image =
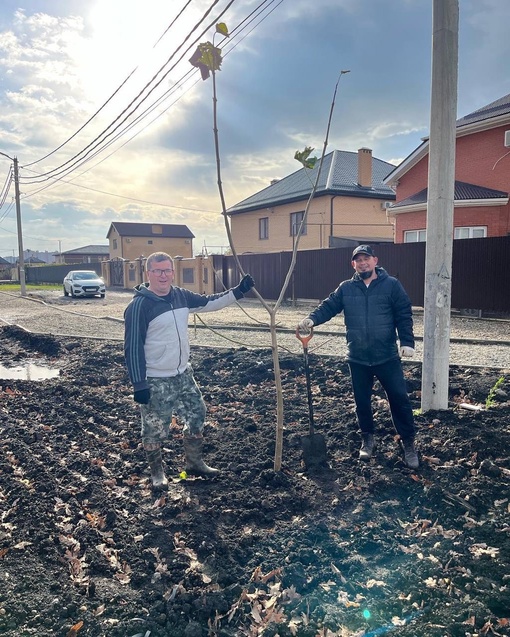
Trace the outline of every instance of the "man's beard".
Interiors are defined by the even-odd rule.
[[[373,270],[369,270],[371,271],[364,271],[359,273],[362,280],[365,280],[371,277],[373,273]]]

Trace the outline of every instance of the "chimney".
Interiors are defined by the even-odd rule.
[[[372,187],[372,150],[368,148],[362,148],[358,150],[358,184],[363,187]]]

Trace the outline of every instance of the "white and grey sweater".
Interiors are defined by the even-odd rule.
[[[190,351],[188,332],[188,319],[190,312],[209,312],[223,309],[245,295],[236,287],[222,293],[211,295],[201,295],[182,288],[173,286],[167,296],[159,296],[150,291],[147,283],[135,287],[135,296],[127,307],[124,314],[125,324],[124,352],[129,376],[135,391],[148,388],[147,377],[171,377],[183,373],[188,368]]]

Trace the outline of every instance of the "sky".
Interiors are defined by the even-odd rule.
[[[212,79],[204,80],[188,61],[199,42],[211,41],[222,49],[223,61],[216,78],[220,175],[227,209],[269,185],[272,179],[285,177],[301,167],[294,159],[294,152],[310,145],[322,153],[335,84],[339,80],[327,150],[357,151],[361,147],[371,148],[375,157],[397,165],[419,145],[430,129],[432,14],[433,0],[145,0],[2,0],[0,7],[0,189],[1,203],[14,157],[18,159],[23,249],[38,252],[66,251],[92,244],[105,244],[112,221],[186,224],[195,236],[194,253],[224,251],[227,241],[219,191],[214,136]],[[458,118],[510,93],[510,2],[506,0],[460,0],[458,100]],[[18,256],[18,237],[13,182],[0,209],[0,256]],[[225,22],[231,37],[215,35],[215,23]]]

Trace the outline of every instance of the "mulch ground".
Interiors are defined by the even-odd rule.
[[[421,468],[414,472],[404,465],[383,392],[376,386],[377,453],[368,464],[358,461],[359,440],[347,367],[343,360],[310,355],[315,421],[327,444],[329,466],[307,471],[303,461],[302,436],[307,434],[308,410],[302,357],[281,355],[285,417],[282,470],[275,472],[275,389],[270,351],[192,349],[192,362],[208,407],[205,460],[222,471],[216,480],[179,479],[183,466],[181,431],[177,422],[163,454],[172,483],[167,494],[153,494],[139,437],[139,419],[126,374],[121,344],[31,335],[15,327],[0,328],[0,363],[13,366],[33,361],[61,369],[59,376],[45,381],[0,380],[0,634],[10,637],[103,637],[374,636],[391,632],[397,636],[457,637],[510,634],[510,380],[492,369],[450,368],[450,410],[416,415]],[[420,409],[420,365],[405,366],[414,409]],[[459,406],[462,402],[484,406],[478,412]]]

